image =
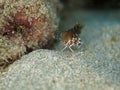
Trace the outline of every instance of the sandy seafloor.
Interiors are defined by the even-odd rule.
[[[74,11],[66,12],[66,15],[62,18],[59,29],[57,39],[52,50],[40,49],[23,56],[23,57],[9,66],[7,71],[0,74],[0,90],[120,90],[120,10],[108,10],[102,11],[80,10],[76,10],[78,11]],[[80,48],[73,48],[74,52],[72,52],[68,49],[67,49],[63,52],[60,51],[65,47],[61,44],[60,39],[61,32],[70,28],[74,26],[74,24],[79,22],[85,25],[81,34],[80,37],[84,43],[83,44]]]

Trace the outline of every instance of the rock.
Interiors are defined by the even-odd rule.
[[[73,53],[67,49],[63,52],[61,52],[61,49],[63,49],[63,45],[61,45],[61,42],[56,43],[54,49],[52,50],[39,49],[28,54],[23,56],[23,57],[15,62],[9,66],[8,71],[4,72],[0,74],[0,90],[33,90],[87,90],[120,90],[120,31],[119,33],[120,27],[120,23],[118,17],[119,19],[120,12],[118,11],[104,11],[99,12],[91,11],[92,12],[87,11],[83,11],[79,10],[81,11],[76,11],[67,13],[68,17],[61,22],[60,30],[66,30],[72,27],[73,27],[76,22],[82,22],[85,26],[82,31],[80,36],[81,40],[85,43],[80,47],[82,48],[74,48],[73,47],[74,51]]]
[[[50,0],[2,0],[0,3],[0,17],[1,15],[0,22],[0,66],[3,66],[7,64],[11,63],[23,55],[37,49],[42,48],[50,48],[53,43],[54,38],[54,34],[57,29],[59,23],[59,19],[58,15],[60,11],[60,2],[57,0],[52,1]],[[58,10],[59,8],[59,12]]]

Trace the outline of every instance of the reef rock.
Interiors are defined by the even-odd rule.
[[[60,3],[58,0],[50,1],[52,0],[1,0],[0,5],[0,46],[0,66],[2,66],[11,63],[23,55],[39,48],[50,48],[50,47],[53,43],[54,38],[54,34],[57,28],[59,22],[59,18],[57,17],[59,13],[61,4]]]

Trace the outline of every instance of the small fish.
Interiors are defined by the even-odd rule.
[[[74,46],[79,46],[77,45],[81,44],[81,38],[80,40],[79,35],[81,32],[82,27],[83,29],[83,25],[81,24],[76,24],[74,27],[62,33],[62,42],[65,47],[61,50],[64,51],[67,47],[73,52],[74,52],[71,47]]]

